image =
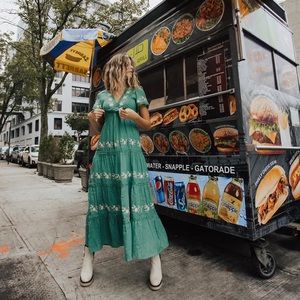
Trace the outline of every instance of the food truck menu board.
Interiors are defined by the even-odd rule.
[[[179,11],[162,21],[158,16],[157,21],[157,27],[154,22],[150,32],[147,27],[143,34],[139,35],[133,46],[131,44],[124,48],[133,58],[138,68],[163,59],[176,51],[188,46],[199,43],[200,40],[205,38],[209,35],[215,33],[232,23],[232,17],[231,2],[222,0],[199,0],[197,1],[190,1]]]
[[[197,66],[198,86],[199,96],[221,92],[233,87],[231,80],[232,76],[231,75],[232,71],[231,58],[229,47],[229,43],[227,40],[226,42],[220,43],[209,48],[204,51],[204,54],[198,56],[197,61]]]

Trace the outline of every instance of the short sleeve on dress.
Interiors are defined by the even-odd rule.
[[[145,93],[142,87],[140,87],[136,89],[136,93],[137,99],[136,101],[138,106],[139,107],[143,105],[147,106],[148,108],[149,104],[146,97]]]
[[[96,97],[96,100],[93,106],[93,110],[96,109],[102,108],[103,106],[103,97],[102,95],[104,91],[102,91],[98,93]]]

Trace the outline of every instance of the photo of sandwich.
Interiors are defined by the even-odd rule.
[[[276,104],[271,100],[265,96],[257,96],[251,103],[250,110],[249,131],[249,135],[252,139],[252,144],[264,146],[281,146],[281,138],[280,134],[279,121],[280,111]],[[258,152],[262,154],[273,154],[272,150],[259,150]]]
[[[300,155],[298,155],[296,159],[293,162],[290,168],[289,173],[289,183],[291,187],[292,191],[292,194],[295,200],[299,200],[300,198]]]
[[[257,209],[258,216],[258,220],[259,224],[266,224],[272,217],[276,212],[282,205],[287,198],[289,193],[288,181],[284,170],[281,166],[276,165],[270,169],[264,176],[257,187],[255,199],[255,206]]]
[[[213,135],[214,139],[214,144],[217,149],[219,153],[227,154],[231,154],[237,150],[238,136],[238,130],[232,127],[226,126],[219,128],[215,130]]]
[[[179,115],[179,113],[177,109],[178,108],[174,108],[170,109],[164,114],[163,119],[163,125],[167,125],[171,123],[177,119]]]
[[[151,127],[154,127],[162,123],[163,122],[163,118],[161,113],[157,112],[153,114],[150,117]]]

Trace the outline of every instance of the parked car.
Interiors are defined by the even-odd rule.
[[[26,147],[25,147],[21,150],[20,150],[17,156],[17,162],[18,164],[22,164],[23,159],[23,155]]]
[[[7,149],[8,151],[8,146],[4,146],[0,148],[0,159],[2,160],[6,158],[5,152],[6,152]]]
[[[39,151],[39,145],[30,145],[25,148],[22,157],[22,165],[34,166],[37,164]]]
[[[15,145],[12,149],[12,151],[10,157],[10,161],[16,163],[18,162],[18,158],[20,151],[21,151],[26,147],[18,145],[16,147]]]

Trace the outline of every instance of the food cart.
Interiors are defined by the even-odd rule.
[[[141,132],[141,145],[146,157],[154,200],[159,213],[249,240],[259,275],[264,278],[271,278],[277,265],[272,254],[267,250],[262,238],[300,217],[300,117],[299,84],[291,31],[288,27],[285,11],[272,0],[195,0],[190,1],[164,1],[125,31],[110,44],[96,53],[96,65],[92,82],[91,105],[99,91],[104,88],[99,75],[107,59],[117,52],[126,52],[134,58],[141,83],[147,95],[152,126],[150,131]]]

